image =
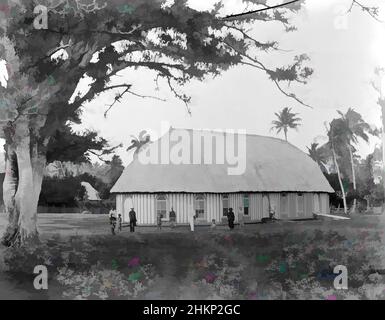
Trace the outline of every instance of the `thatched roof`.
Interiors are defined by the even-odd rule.
[[[168,133],[139,152],[139,158],[137,157],[128,165],[112,189],[111,193],[122,193],[145,192],[151,193],[162,192],[220,193],[241,192],[334,192],[318,166],[308,155],[288,142],[275,138],[247,134],[238,136],[226,134],[222,132],[188,130],[190,129],[171,129]],[[228,168],[235,166],[227,164],[225,156],[225,164],[203,164],[143,164],[142,157],[144,152],[148,155],[163,143],[169,141],[169,136],[188,136],[192,142],[192,134],[200,134],[203,139],[214,138],[235,137],[235,142],[240,137],[245,138],[246,144],[245,171],[239,175],[228,175]],[[170,150],[177,144],[182,145],[181,141],[188,144],[188,140],[181,138],[175,142],[170,142]],[[193,147],[190,147],[190,163],[193,161]],[[216,144],[213,144],[213,158],[215,161],[215,152]],[[236,156],[238,143],[235,143],[235,154]],[[204,148],[202,139],[202,159]],[[185,152],[189,146],[185,146]]]

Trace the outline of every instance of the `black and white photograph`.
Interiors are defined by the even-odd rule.
[[[252,310],[265,300],[325,301],[326,306],[337,303],[329,300],[385,300],[385,1],[377,0],[0,0],[0,300],[125,300],[128,316],[179,318],[184,315],[231,315],[236,318],[246,315],[242,303],[252,303]]]

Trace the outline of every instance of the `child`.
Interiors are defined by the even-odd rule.
[[[110,216],[111,231],[113,235],[115,235],[116,221],[116,217],[113,215]]]
[[[216,226],[216,222],[215,219],[212,219],[212,222],[210,228],[211,230],[215,230]]]
[[[109,213],[109,218],[111,226],[111,231],[113,235],[115,235],[116,219],[115,211],[112,207]]]
[[[120,213],[118,216],[118,224],[119,232],[123,231],[122,230],[122,218]]]
[[[162,224],[162,219],[163,215],[160,213],[158,213],[157,218],[157,224],[158,230],[161,230]]]

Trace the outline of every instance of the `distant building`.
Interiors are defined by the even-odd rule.
[[[162,213],[166,220],[172,207],[176,213],[177,223],[187,223],[189,211],[193,208],[197,222],[209,223],[214,219],[219,222],[226,216],[230,207],[236,214],[241,206],[247,221],[259,221],[264,217],[269,217],[269,209],[274,209],[278,219],[301,219],[313,217],[314,212],[329,213],[329,194],[334,192],[319,167],[308,155],[288,142],[275,138],[248,134],[241,137],[245,139],[245,171],[238,175],[228,175],[228,164],[186,164],[186,158],[180,164],[170,163],[160,164],[156,163],[144,164],[140,157],[142,153],[158,152],[163,144],[192,153],[188,155],[192,161],[194,146],[184,146],[183,144],[193,140],[193,134],[200,134],[203,141],[215,141],[215,146],[225,139],[225,133],[221,132],[178,129],[171,129],[168,133],[139,152],[138,156],[126,167],[123,173],[111,190],[116,196],[116,204],[117,212],[122,214],[124,222],[128,221],[128,213],[132,207],[136,210],[139,225],[155,224],[157,213]],[[208,151],[215,151],[202,146],[202,160]],[[190,138],[181,140],[169,139],[170,135]]]
[[[98,192],[95,188],[93,188],[91,184],[87,182],[81,182],[81,184],[85,189],[86,190],[85,199],[91,201],[100,201],[101,199]]]

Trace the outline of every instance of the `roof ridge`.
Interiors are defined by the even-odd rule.
[[[207,132],[222,133],[226,133],[226,131],[224,130],[239,130],[241,129],[203,129],[189,128],[177,127],[173,127],[171,126],[169,131],[176,130],[181,130],[201,132]],[[276,137],[268,136],[260,134],[252,133],[247,133],[247,132],[243,135],[249,136],[260,137],[273,139],[284,142],[290,144],[292,144],[291,143],[280,138]],[[242,133],[237,133],[240,134],[244,134]],[[221,130],[223,131],[218,131]]]

